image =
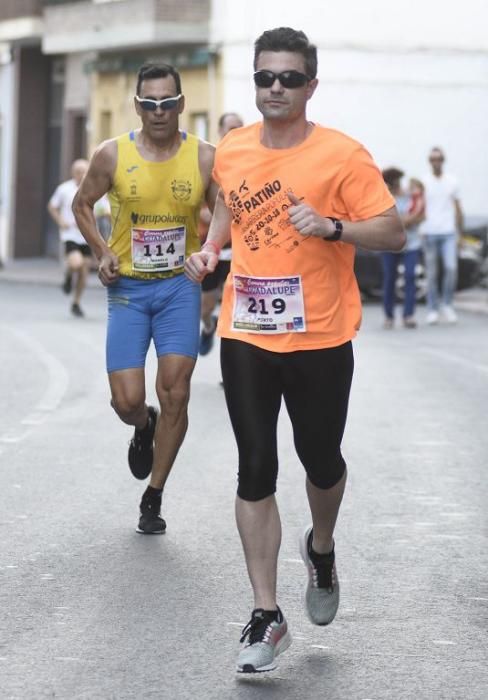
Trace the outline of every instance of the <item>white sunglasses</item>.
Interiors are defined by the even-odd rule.
[[[175,97],[164,98],[160,100],[156,100],[148,98],[142,98],[136,95],[135,98],[143,110],[148,111],[156,111],[158,107],[163,111],[175,109],[178,105],[179,101],[182,96],[181,93]]]

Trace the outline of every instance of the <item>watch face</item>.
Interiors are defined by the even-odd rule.
[[[340,239],[342,235],[343,229],[343,227],[342,222],[332,217],[329,217],[332,222],[334,223],[335,229],[334,233],[330,236],[325,239],[331,241],[336,241]]]

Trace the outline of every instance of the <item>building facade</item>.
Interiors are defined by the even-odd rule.
[[[396,4],[386,0],[343,0],[339,3],[328,0],[303,0],[299,6],[292,0],[249,0],[245,3],[213,0],[211,42],[218,45],[222,61],[223,108],[239,111],[247,122],[258,119],[252,82],[253,42],[262,31],[278,26],[288,26],[304,30],[319,49],[319,86],[309,106],[309,119],[345,132],[365,143],[381,166],[397,165],[410,175],[420,177],[428,170],[427,155],[432,146],[442,146],[447,154],[446,167],[457,175],[461,184],[461,196],[465,211],[471,215],[488,216],[488,152],[485,145],[488,141],[488,7],[486,0],[465,0],[461,3],[447,3],[442,0],[414,0],[410,3]]]
[[[218,57],[208,48],[210,0],[4,0],[0,7],[0,64],[0,84],[11,88],[12,99],[8,108],[0,109],[1,141],[2,154],[10,152],[9,164],[3,168],[1,181],[0,258],[48,255],[56,257],[59,253],[58,231],[46,213],[46,203],[58,183],[69,176],[70,163],[76,158],[89,156],[98,143],[138,125],[133,104],[137,70],[147,60],[170,62],[179,69],[188,103],[181,124],[204,138],[213,138],[217,131],[218,107]],[[14,130],[6,128],[6,124],[16,125]]]
[[[181,73],[186,102],[181,126],[215,142],[219,115],[224,111],[238,111],[247,123],[257,119],[252,78],[253,41],[264,29],[286,25],[304,30],[319,49],[319,87],[310,104],[309,119],[344,131],[365,143],[381,166],[397,165],[410,175],[421,177],[427,169],[427,153],[434,144],[444,148],[448,158],[446,166],[460,178],[463,205],[468,214],[488,216],[488,153],[484,145],[488,140],[488,6],[484,0],[445,3],[441,0],[415,0],[402,9],[385,0],[331,2],[327,0],[303,0],[298,9],[294,0],[247,0],[246,4],[231,0],[2,0],[0,4],[0,86],[3,98],[0,102],[0,259],[59,254],[58,233],[46,213],[46,202],[59,181],[68,177],[70,164],[75,158],[89,156],[98,143],[138,125],[133,105],[137,69],[145,60],[162,60],[174,64]]]

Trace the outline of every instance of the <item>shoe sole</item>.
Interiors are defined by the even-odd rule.
[[[309,526],[305,528],[305,529],[300,539],[299,546],[300,554],[307,570],[307,576],[310,577],[309,570],[307,545],[309,534],[313,527]],[[304,605],[307,616],[310,622],[315,626],[326,627],[335,619],[339,605],[338,606],[333,618],[331,620],[324,622],[318,622],[313,619],[308,609],[306,597],[308,589],[310,585],[310,579],[309,577],[304,594]]]
[[[139,534],[152,535],[162,535],[166,533],[166,529],[158,531],[146,531],[137,527],[135,531]]]
[[[237,666],[236,672],[239,674],[259,674],[275,670],[278,666],[275,661],[277,657],[288,649],[293,641],[291,635],[288,631],[276,646],[275,651],[275,660],[270,664],[256,668],[250,664],[246,664],[241,667]]]

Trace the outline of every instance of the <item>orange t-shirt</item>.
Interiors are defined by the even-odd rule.
[[[343,242],[327,242],[320,238],[300,235],[289,220],[287,191],[291,191],[322,215],[349,221],[360,221],[376,216],[395,205],[378,168],[362,145],[342,133],[316,125],[303,143],[288,149],[271,149],[260,144],[261,122],[229,132],[217,148],[213,175],[222,189],[226,203],[233,215],[231,234],[233,254],[231,269],[224,288],[218,331],[222,337],[244,341],[275,352],[319,349],[341,345],[354,337],[361,323],[360,295],[354,273],[354,246]]]

